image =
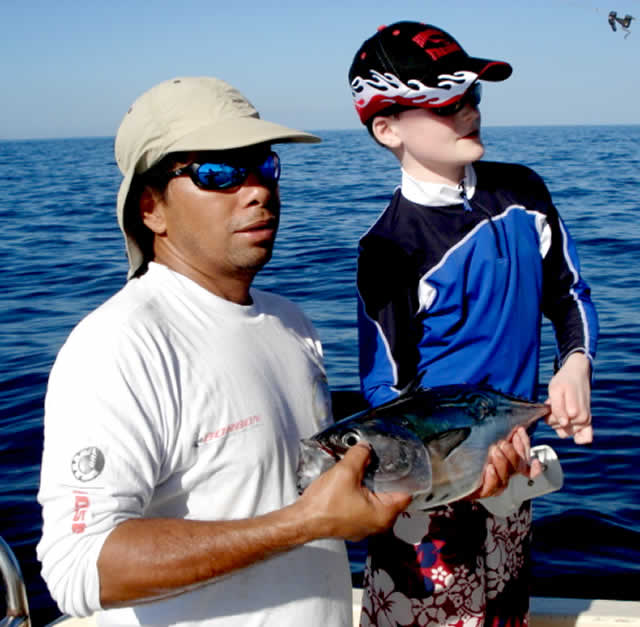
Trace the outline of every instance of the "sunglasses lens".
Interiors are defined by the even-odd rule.
[[[459,100],[449,105],[431,109],[432,112],[442,117],[452,116],[462,110],[467,103],[471,104],[472,107],[477,107],[481,101],[482,87],[480,82],[475,82]]]
[[[482,86],[480,82],[476,82],[468,92],[467,91],[468,100],[472,106],[477,107],[481,101],[482,91]]]
[[[237,168],[228,164],[218,163],[204,163],[198,167],[196,174],[198,183],[204,188],[209,189],[224,189],[235,185],[239,185],[246,177],[246,170],[243,168]]]
[[[257,169],[263,182],[268,183],[274,183],[278,181],[280,176],[280,161],[278,156],[275,152],[271,152],[264,161]]]
[[[195,163],[185,169],[176,170],[173,175],[180,175],[189,171],[193,181],[197,186],[207,190],[220,190],[241,185],[247,178],[251,171],[255,171],[263,182],[267,184],[272,184],[278,182],[280,175],[280,161],[278,155],[274,152],[269,152],[264,159],[254,166],[247,167],[234,165],[227,163],[206,162],[201,164]]]

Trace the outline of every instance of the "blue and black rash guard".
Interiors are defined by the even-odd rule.
[[[434,200],[433,184],[421,184],[403,172],[403,185],[395,193],[388,207],[361,240],[358,261],[358,315],[361,388],[369,404],[376,406],[397,396],[401,389],[419,377],[423,386],[486,382],[497,389],[534,400],[537,393],[541,316],[549,318],[554,326],[560,365],[572,352],[581,351],[594,359],[599,325],[587,284],[581,279],[576,247],[557,211],[542,178],[525,166],[480,161],[466,168],[465,179],[458,189],[443,185]]]

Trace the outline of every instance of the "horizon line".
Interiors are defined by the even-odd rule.
[[[489,124],[483,125],[483,129],[496,128],[544,128],[555,127],[559,128],[598,127],[633,127],[640,126],[640,122],[636,123],[621,123],[612,122],[608,123],[573,123],[523,124]],[[115,135],[61,135],[59,136],[40,136],[0,137],[0,142],[39,141],[74,140],[85,139],[115,139]],[[310,129],[306,129],[307,132],[315,133],[330,132],[349,132],[365,130],[363,126],[359,127],[326,128]]]

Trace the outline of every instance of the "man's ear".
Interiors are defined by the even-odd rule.
[[[393,116],[376,116],[373,121],[371,128],[373,134],[376,140],[381,144],[392,150],[397,148],[401,145],[401,141],[395,131],[395,128],[393,123],[395,119]]]
[[[158,236],[166,232],[166,222],[164,208],[164,204],[159,193],[149,187],[145,187],[140,196],[139,207],[140,214],[143,224]]]

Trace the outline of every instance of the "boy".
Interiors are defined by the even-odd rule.
[[[480,80],[503,81],[513,72],[509,63],[470,57],[453,37],[435,26],[414,22],[398,22],[381,29],[356,52],[349,74],[356,110],[374,139],[396,156],[402,167],[402,182],[385,211],[361,240],[358,263],[358,309],[361,387],[367,401],[374,406],[396,397],[405,386],[418,379],[424,387],[456,383],[487,383],[498,390],[534,400],[537,394],[541,316],[546,315],[554,325],[558,345],[557,370],[549,385],[550,424],[561,437],[573,436],[576,444],[592,441],[590,402],[591,363],[595,354],[598,324],[588,287],[580,277],[576,250],[542,180],[531,170],[521,165],[478,162],[485,152],[480,135]],[[531,514],[528,501],[509,517],[494,516],[475,500],[466,499],[445,507],[401,514],[392,530],[370,540],[365,576],[365,597],[361,625],[396,624],[520,624],[528,621],[528,549]]]

